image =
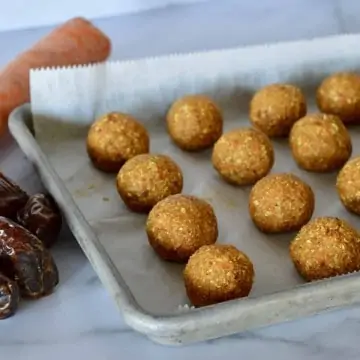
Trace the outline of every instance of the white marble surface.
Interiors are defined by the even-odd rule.
[[[55,294],[39,301],[23,303],[17,315],[0,323],[0,359],[22,360],[26,359],[51,360],[69,359],[108,360],[137,358],[172,359],[192,359],[198,357],[206,359],[261,359],[271,357],[278,360],[319,359],[358,359],[360,352],[360,307],[338,311],[204,343],[181,348],[169,348],[156,345],[128,328],[109,297],[83,254],[71,236],[65,234],[60,245],[54,251],[60,269],[61,283]],[[290,40],[348,32],[360,31],[360,20],[358,16],[360,4],[352,0],[276,0],[251,3],[224,0],[220,3],[215,1],[203,4],[159,10],[131,16],[112,18],[95,22],[111,36],[114,46],[113,59],[122,59],[162,54],[178,51],[192,51],[201,49],[220,48],[269,41]],[[41,186],[32,172],[31,166],[10,139],[2,139],[0,145],[0,169],[16,179],[29,190]],[[0,33],[0,66],[48,31],[48,29],[37,29],[29,31]]]
[[[70,17],[75,15],[86,17],[90,19],[117,15],[137,13],[141,11],[166,7],[170,5],[196,3],[210,0],[90,0],[64,0],[60,1],[56,0],[31,0],[31,7],[28,0],[13,0],[6,2],[6,6],[0,13],[0,31],[4,31],[45,26],[65,21]]]

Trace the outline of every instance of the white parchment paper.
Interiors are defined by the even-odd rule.
[[[115,175],[106,175],[93,168],[86,154],[85,143],[88,128],[97,116],[110,111],[119,111],[131,113],[145,124],[151,136],[151,152],[169,154],[183,169],[185,183],[183,193],[193,194],[207,199],[214,207],[219,223],[219,242],[233,244],[248,254],[254,263],[256,274],[255,284],[250,296],[259,296],[300,285],[302,281],[296,273],[288,256],[288,242],[294,235],[267,236],[259,232],[250,221],[247,209],[249,188],[233,187],[221,181],[211,165],[209,151],[193,154],[182,152],[171,143],[165,129],[165,114],[171,102],[181,95],[192,93],[204,93],[210,95],[222,108],[225,119],[225,131],[240,126],[249,126],[248,115],[248,105],[251,95],[260,87],[269,83],[283,81],[299,85],[307,95],[309,111],[316,111],[314,105],[314,89],[325,75],[338,70],[360,70],[360,54],[356,35],[314,41],[239,49],[120,63],[107,63],[88,67],[36,70],[31,72],[31,100],[37,140],[98,237],[138,302],[145,310],[156,314],[173,313],[179,305],[187,302],[182,280],[183,266],[161,261],[149,247],[144,229],[146,216],[130,213],[124,206],[116,191],[115,184]],[[360,222],[342,208],[335,192],[335,174],[315,175],[299,170],[292,159],[286,141],[274,141],[276,160],[273,172],[285,171],[295,173],[310,184],[316,193],[316,209],[314,215],[335,215],[347,219],[355,226]],[[360,132],[354,127],[351,131],[354,148],[354,156],[360,153]]]

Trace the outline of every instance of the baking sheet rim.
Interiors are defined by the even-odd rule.
[[[360,282],[358,278],[359,274],[352,274],[318,282],[307,284],[291,289],[259,297],[240,299],[204,308],[177,313],[173,315],[161,316],[154,316],[146,312],[140,307],[126,284],[97,239],[90,227],[73,201],[71,196],[41,150],[26,123],[31,116],[30,105],[25,104],[14,110],[9,117],[9,129],[23,151],[37,167],[45,185],[59,203],[77,240],[89,259],[102,282],[115,299],[117,305],[122,312],[128,325],[140,332],[145,334],[155,341],[164,344],[177,344],[194,342],[228,335],[241,331],[294,319],[303,316],[312,315],[327,309],[350,305],[360,301]],[[333,40],[338,41],[345,36],[360,40],[360,35],[339,35],[331,37],[301,41],[303,43],[309,43]],[[260,46],[293,46],[295,42],[287,42]],[[172,56],[190,56],[195,54],[176,54]],[[243,49],[249,52],[250,46]],[[306,302],[312,302],[308,307]],[[259,45],[253,47],[258,49]]]

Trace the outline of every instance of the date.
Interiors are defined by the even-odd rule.
[[[20,293],[22,297],[37,298],[44,296],[52,292],[59,281],[58,269],[49,251],[38,238],[29,231],[20,225],[4,217],[0,217],[0,270],[11,279],[16,281],[20,289]]]
[[[4,275],[0,273],[0,319],[5,319],[15,314],[17,310],[19,303],[20,299],[20,295],[18,286],[15,281],[10,279]]]
[[[29,197],[27,193],[24,191],[16,184],[10,179],[6,177],[3,173],[0,172],[0,215],[11,219],[16,220],[16,216],[19,209],[23,207],[26,203]]]
[[[24,207],[19,210],[17,214],[17,222],[28,230],[41,240],[46,247],[50,248],[56,241],[60,232],[62,224],[62,218],[61,213],[54,199],[49,195],[40,193],[29,197],[29,198]]]

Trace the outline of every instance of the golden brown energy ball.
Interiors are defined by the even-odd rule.
[[[274,152],[273,147],[268,137],[263,133],[255,129],[247,128],[240,128],[228,132],[222,135],[218,141],[214,145],[212,156],[212,162],[214,167],[223,178],[228,182],[235,185],[249,185],[253,184],[269,173],[274,163]]]
[[[253,125],[262,131],[270,137],[281,137],[288,136],[291,128],[295,122],[305,115],[307,111],[306,100],[300,88],[296,86],[288,84],[273,84],[266,86],[255,93],[250,103],[250,119]]]
[[[209,98],[203,95],[189,95],[181,98],[173,103],[168,112],[166,117],[168,133],[176,145],[182,149],[188,151],[199,151],[211,147],[218,139],[221,136],[223,127],[223,118],[220,110],[214,102]]]
[[[295,266],[300,275],[307,281],[312,281],[349,273],[356,271],[360,269],[360,240],[358,232],[346,222],[337,218],[331,217],[321,217],[313,220],[303,227],[290,245],[290,255]]]
[[[249,208],[250,216],[256,226],[264,233],[277,233],[290,232],[298,230],[311,219],[314,210],[315,198],[312,189],[303,181],[298,177],[292,174],[284,173],[278,174],[271,174],[258,181],[253,187],[250,193],[249,200]]]
[[[252,287],[255,275],[253,265],[248,256],[231,245],[223,245],[217,244],[204,246],[195,252],[190,258],[184,270],[184,279],[187,295],[193,305],[199,307],[209,305],[247,296],[250,292]]]
[[[338,175],[336,185],[339,197],[342,203],[348,211],[360,215],[360,157],[356,157],[348,161],[340,171]]]
[[[151,154],[142,154],[134,157],[126,162],[120,170],[117,176],[116,182],[118,192],[127,207],[131,210],[137,212],[147,212],[151,210],[153,206],[170,195],[176,194],[182,192],[183,182],[183,177],[182,172],[178,165],[169,157],[165,155]]]
[[[355,73],[347,72],[342,72],[338,73],[335,73],[324,79],[317,90],[316,97],[318,107],[322,112],[336,115],[340,117],[345,124],[360,123],[360,75]]]
[[[111,112],[97,119],[90,127],[87,138],[87,152],[94,166],[103,171],[108,172],[118,172],[122,165],[128,160],[136,155],[149,152],[149,138],[148,133],[144,126],[131,116],[126,114],[115,112]]]
[[[341,168],[350,157],[352,152],[352,144],[350,135],[338,116],[334,115],[315,113],[306,116],[295,123],[290,133],[289,141],[293,157],[297,164],[302,168],[308,171],[317,172],[330,172]]]
[[[211,205],[205,201],[194,196],[177,194],[170,196],[156,204],[150,212],[147,220],[146,229],[149,242],[153,249],[162,259],[177,262],[186,262],[193,253],[202,246],[216,243],[218,235],[218,228],[216,216]]]

